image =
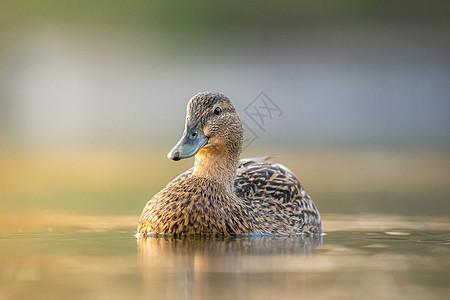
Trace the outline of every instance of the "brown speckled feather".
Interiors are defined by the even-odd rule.
[[[207,179],[196,176],[192,176],[192,172],[185,172],[183,178],[179,176],[172,181],[167,187],[155,195],[147,204],[141,217],[138,233],[146,234],[151,233],[184,234],[232,234],[239,233],[254,232],[255,217],[250,207],[243,201],[235,201],[226,197],[226,193],[223,186]]]
[[[189,169],[176,177],[159,193],[148,203],[141,218],[156,221],[139,228],[138,232],[143,233],[194,234],[229,234],[254,232],[265,233],[320,233],[322,229],[319,211],[294,174],[283,165],[267,161],[267,157],[254,159],[242,159],[238,167],[234,184],[236,196],[242,200],[232,207],[228,206],[224,198],[219,197],[222,192],[218,186],[210,185],[204,180],[195,177],[191,178],[195,168]],[[239,226],[240,221],[243,224],[246,217],[252,220]],[[229,220],[231,216],[237,216],[236,220]],[[162,222],[169,218],[172,222]],[[249,216],[253,213],[257,218]],[[161,197],[165,201],[158,201]],[[158,210],[164,211],[158,214]],[[177,195],[175,200],[173,194]]]
[[[238,168],[235,182],[236,194],[240,199],[245,199],[248,204],[255,207],[259,211],[261,227],[267,232],[288,233],[298,233],[302,232],[315,233],[321,232],[321,222],[320,215],[317,208],[312,200],[302,187],[299,181],[291,171],[282,165],[276,163],[264,161],[253,161],[245,160]]]

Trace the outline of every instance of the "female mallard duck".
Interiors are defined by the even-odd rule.
[[[194,167],[179,175],[147,203],[141,215],[138,228],[138,234],[145,236],[152,233],[161,234],[198,234],[203,235],[216,234],[227,235],[243,233],[321,233],[321,220],[318,210],[293,173],[281,164],[269,162],[264,158],[239,160],[243,139],[243,129],[242,124],[231,101],[224,95],[216,93],[199,93],[190,100],[187,107],[187,114],[184,133],[181,139],[169,153],[168,158],[178,160],[195,156]]]

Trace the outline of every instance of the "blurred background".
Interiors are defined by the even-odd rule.
[[[28,212],[59,212],[88,214],[139,215],[146,202],[172,178],[192,165],[192,160],[172,162],[165,155],[180,138],[183,128],[187,100],[200,91],[218,91],[230,97],[248,128],[252,140],[241,156],[260,156],[271,154],[296,173],[323,213],[356,214],[430,215],[447,216],[450,210],[450,3],[446,1],[279,1],[275,2],[239,1],[214,2],[210,1],[12,1],[2,0],[0,6],[0,208],[2,214]],[[262,91],[282,112],[260,128],[245,110]]]

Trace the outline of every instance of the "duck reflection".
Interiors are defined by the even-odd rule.
[[[168,298],[180,299],[185,298],[226,298],[239,299],[243,297],[261,283],[274,277],[278,279],[290,273],[302,273],[302,266],[307,263],[317,251],[317,246],[323,244],[321,235],[311,236],[280,236],[250,235],[248,236],[216,237],[203,236],[189,237],[181,237],[163,236],[137,239],[144,286],[149,295],[155,299]]]

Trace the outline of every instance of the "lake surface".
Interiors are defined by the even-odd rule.
[[[137,216],[112,216],[79,215],[48,213],[0,214],[0,299],[131,299],[135,298],[164,299],[312,299],[334,298],[340,299],[399,299],[448,299],[450,282],[450,220],[446,217],[409,217],[377,215],[324,215],[324,236],[307,237],[301,235],[292,237],[263,235],[214,238],[173,238],[167,237],[138,239],[134,236]]]

